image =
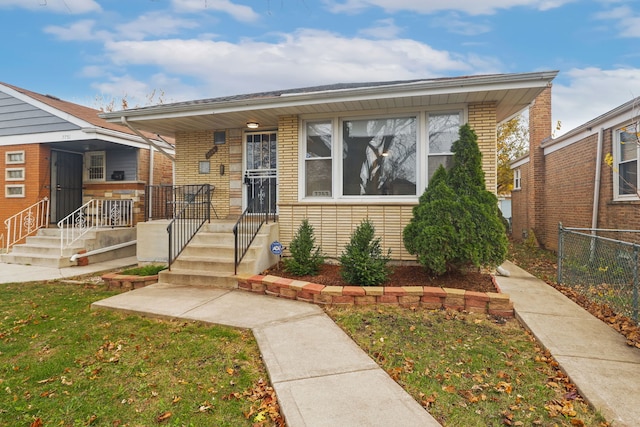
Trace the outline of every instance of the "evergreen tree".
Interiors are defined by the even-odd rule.
[[[408,252],[415,255],[419,263],[436,275],[441,275],[447,271],[462,270],[467,267],[497,266],[505,261],[507,249],[507,240],[504,226],[500,219],[496,196],[485,188],[484,173],[482,169],[482,158],[477,142],[477,136],[467,123],[460,128],[459,138],[453,145],[453,165],[449,172],[440,167],[433,177],[428,187],[420,198],[419,203],[413,210],[413,218],[403,231],[403,241]]]

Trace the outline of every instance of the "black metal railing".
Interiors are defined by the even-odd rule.
[[[263,224],[268,223],[270,215],[269,209],[264,209],[264,205],[260,203],[259,199],[253,199],[237,221],[233,228],[234,238],[234,274],[237,274],[238,267]],[[275,220],[275,212],[273,218]]]
[[[211,187],[208,183],[203,185],[189,185],[178,187],[173,187],[173,200],[172,198],[173,219],[169,224],[167,228],[169,242],[168,249],[168,267],[171,268],[172,263],[184,249],[191,240],[200,229],[204,223],[210,221],[211,193]]]

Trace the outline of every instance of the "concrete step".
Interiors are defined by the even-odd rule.
[[[201,231],[195,235],[190,243],[194,243],[206,245],[229,245],[233,248],[235,240],[233,233],[227,233],[213,232]]]
[[[57,268],[69,267],[77,264],[70,261],[69,257],[61,257],[58,252],[58,255],[31,254],[27,253],[17,254],[13,253],[0,255],[0,260],[4,263],[26,265],[33,265]]]
[[[171,270],[164,270],[159,273],[158,279],[159,283],[166,283],[178,285],[209,287],[215,287],[229,289],[233,289],[237,288],[237,281],[234,276],[233,271],[229,272],[213,272],[209,270],[202,271],[200,270],[183,270],[175,268],[173,265]]]
[[[66,248],[61,251],[60,246],[55,247],[34,245],[35,244],[24,244],[22,245],[17,245],[13,247],[11,253],[18,255],[27,254],[36,255],[40,255],[47,256],[45,255],[58,256],[70,256],[78,252],[78,250],[82,249],[82,246],[78,247]]]

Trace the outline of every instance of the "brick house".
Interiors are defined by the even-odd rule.
[[[144,221],[144,191],[146,185],[151,183],[173,184],[173,145],[151,134],[141,135],[122,125],[108,122],[98,116],[100,111],[65,101],[49,95],[43,95],[0,82],[0,216],[0,223],[4,230],[4,220],[46,198],[50,200],[50,222],[55,223],[69,214],[91,199],[133,199],[133,222]],[[7,244],[4,234],[0,233],[3,247]],[[151,149],[150,141],[158,147]]]
[[[390,248],[394,260],[414,260],[402,244],[402,231],[411,218],[413,209],[438,165],[448,166],[452,158],[451,145],[457,138],[460,124],[469,123],[477,134],[488,189],[495,193],[497,184],[496,135],[497,125],[523,110],[550,85],[557,71],[473,76],[403,81],[332,85],[176,103],[107,113],[101,116],[112,122],[125,122],[138,129],[175,137],[176,151],[176,184],[214,184],[213,203],[220,218],[237,219],[256,196],[265,199],[269,208],[277,211],[278,239],[286,248],[305,217],[315,228],[316,242],[329,257],[338,257],[356,226],[367,217],[373,222],[385,248]],[[256,183],[274,182],[271,194],[256,191]]]
[[[512,193],[513,235],[515,239],[523,239],[533,233],[539,244],[546,248],[554,251],[558,249],[558,227],[560,222],[566,227],[610,229],[640,229],[640,200],[637,190],[640,186],[638,170],[639,147],[636,137],[640,98],[634,99],[556,138],[551,138],[551,89],[547,89],[536,101],[530,110],[530,147],[527,155],[512,162],[511,167],[514,171],[514,189]],[[611,155],[613,162],[610,166],[606,161],[607,154]]]

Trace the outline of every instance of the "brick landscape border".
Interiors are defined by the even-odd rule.
[[[492,277],[496,292],[478,292],[459,289],[422,286],[395,287],[391,286],[328,286],[270,275],[237,275],[238,289],[254,293],[324,305],[338,305],[351,304],[355,305],[388,304],[408,307],[419,306],[429,309],[450,309],[475,313],[482,313],[509,318],[514,317],[513,304],[510,300],[509,295],[501,293],[493,275]]]
[[[141,288],[158,282],[158,275],[141,276],[139,275],[125,275],[117,273],[108,273],[101,276],[101,277],[109,289],[131,290]]]

